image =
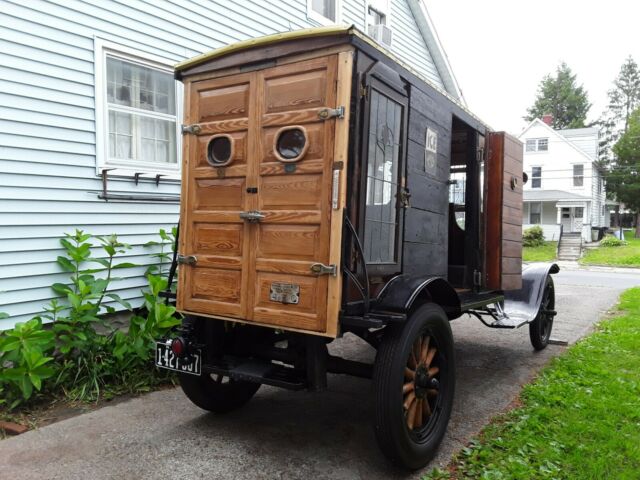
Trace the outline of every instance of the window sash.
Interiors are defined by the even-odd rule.
[[[529,223],[532,224],[539,224],[541,223],[541,219],[542,207],[541,203],[530,203],[529,212]]]
[[[542,167],[532,167],[531,182],[531,188],[541,188]]]
[[[580,164],[575,164],[577,165],[573,165],[573,186],[576,187],[582,187],[584,183],[584,165]]]

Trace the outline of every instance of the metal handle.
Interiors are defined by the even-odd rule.
[[[185,256],[183,255],[178,255],[177,260],[179,264],[191,265],[195,265],[197,262],[197,257],[192,255]]]
[[[265,215],[258,211],[246,211],[244,212],[240,212],[239,217],[240,215],[240,218],[247,221],[251,223],[256,223],[261,221],[261,220],[265,218]]]
[[[310,271],[316,275],[328,275],[337,276],[337,268],[335,264],[325,265],[321,263],[316,263],[310,266]]]

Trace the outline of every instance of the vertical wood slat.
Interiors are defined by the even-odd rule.
[[[487,152],[485,168],[485,200],[484,211],[485,233],[485,286],[490,289],[499,290],[512,290],[521,288],[522,239],[521,235],[522,219],[522,144],[516,139],[503,132],[490,132],[487,138]]]

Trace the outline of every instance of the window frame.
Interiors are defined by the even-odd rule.
[[[370,125],[371,89],[375,89],[382,95],[401,105],[403,110],[401,118],[400,139],[400,149],[398,157],[396,203],[396,230],[394,240],[394,253],[395,261],[384,263],[366,263],[368,275],[385,275],[398,273],[402,271],[403,236],[404,228],[404,209],[400,201],[400,194],[406,187],[406,164],[408,117],[409,105],[407,96],[395,89],[388,83],[374,77],[370,74],[366,78],[366,86],[367,92],[363,115],[364,122],[361,135],[363,166],[360,176],[360,189],[358,230],[360,239],[365,239],[366,231],[367,181],[369,160],[368,143]]]
[[[528,220],[530,225],[542,225],[542,211],[543,209],[542,202],[529,202],[529,216]],[[538,222],[537,223],[532,221],[532,217],[533,213],[531,208],[534,204],[539,205],[540,211],[536,213],[535,214],[539,216]]]
[[[533,189],[542,189],[542,166],[532,166],[531,169],[531,177],[530,175],[531,187]],[[536,168],[540,169],[540,175],[535,177],[533,173]],[[535,179],[539,179],[540,183],[538,186],[534,186],[534,181]]]
[[[134,64],[168,73],[173,77],[173,61],[156,55],[150,54],[98,38],[94,37],[95,104],[96,172],[99,176],[104,169],[115,170],[116,174],[131,175],[137,173],[161,175],[169,179],[181,179],[181,163],[182,139],[181,126],[183,119],[183,85],[174,79],[173,83],[175,90],[175,150],[176,164],[165,164],[157,162],[147,162],[135,160],[122,160],[114,161],[109,158],[109,106],[107,96],[107,57],[113,58]],[[149,118],[173,118],[173,115],[150,113]]]
[[[572,188],[579,189],[584,188],[585,184],[584,183],[585,176],[584,171],[585,171],[584,164],[582,163],[575,163],[577,164],[572,164]],[[582,167],[582,174],[579,174],[581,175],[576,174],[576,167]],[[576,185],[576,180],[580,178],[580,185]]]
[[[540,137],[538,138],[529,138],[525,139],[525,153],[547,153],[549,150],[549,137]],[[545,141],[546,149],[540,149],[540,145],[541,141]],[[533,142],[533,149],[529,149],[529,142]]]
[[[326,17],[313,9],[313,0],[307,0],[307,10],[306,14],[308,19],[314,21],[320,25],[327,26],[333,25],[340,24],[342,19],[342,0],[334,0],[335,4],[335,13],[336,19],[332,20]]]

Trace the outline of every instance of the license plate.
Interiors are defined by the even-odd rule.
[[[157,367],[183,373],[201,376],[201,352],[198,348],[188,359],[177,357],[171,350],[169,346],[162,342],[156,342],[156,353],[155,362]]]

